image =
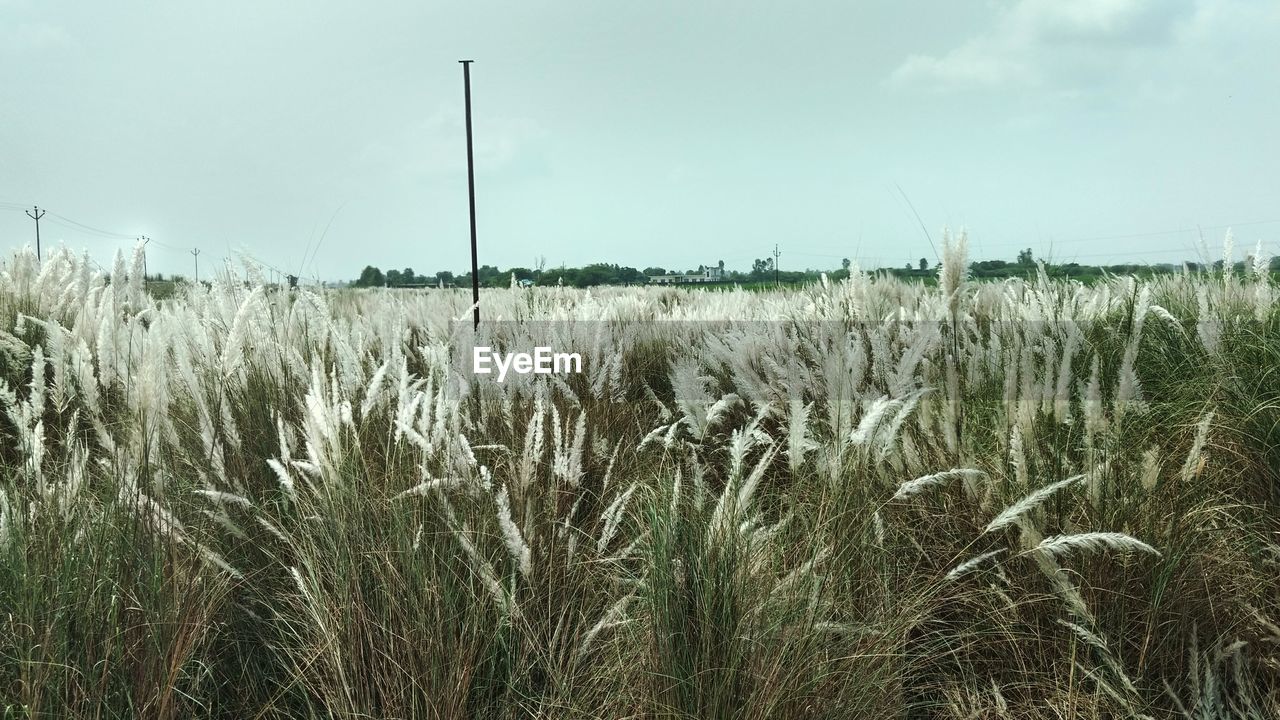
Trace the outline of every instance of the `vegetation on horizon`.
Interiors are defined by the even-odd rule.
[[[582,288],[604,285],[632,285],[647,284],[651,278],[671,274],[701,275],[703,268],[679,270],[653,266],[641,270],[607,263],[597,263],[578,268],[513,267],[503,270],[491,265],[482,265],[478,272],[481,287],[506,289],[513,279],[531,281],[538,285],[559,285]],[[772,257],[754,260],[751,271],[726,270],[722,260],[718,264],[723,274],[723,283],[744,285],[774,283],[789,286],[819,282],[824,274],[831,280],[844,280],[860,270],[846,257],[837,269],[779,270],[775,275]],[[412,268],[384,271],[369,264],[350,287],[471,287],[471,273],[438,272],[429,276],[416,273]],[[1094,281],[1106,275],[1143,275],[1166,274],[1181,271],[1183,266],[1168,263],[1150,264],[1123,263],[1108,265],[1084,265],[1074,262],[1043,262],[1048,277]],[[971,262],[968,269],[972,277],[980,279],[1035,278],[1039,264],[1030,248],[1020,251],[1015,261],[985,260]],[[937,270],[926,257],[913,263],[876,270],[899,278],[936,278]],[[1189,270],[1213,269],[1219,272],[1223,270],[1223,260],[1213,262],[1189,261],[1184,263]],[[1234,263],[1234,272],[1245,273],[1252,265],[1251,257]],[[1280,256],[1269,260],[1269,273],[1280,274]]]

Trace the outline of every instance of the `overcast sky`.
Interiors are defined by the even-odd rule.
[[[1200,231],[1219,253],[1225,226],[1233,225],[1240,257],[1258,240],[1280,252],[1280,4],[1272,0],[1063,0],[803,2],[332,2],[181,2],[0,0],[0,242],[5,253],[33,239],[33,223],[20,209],[36,202],[50,213],[41,224],[43,245],[89,249],[102,264],[128,242],[85,230],[70,221],[121,236],[150,235],[150,270],[191,272],[190,247],[201,247],[201,270],[241,250],[272,266],[322,279],[354,279],[363,266],[463,271],[469,262],[461,58],[471,58],[481,262],[505,267],[605,262],[684,269],[719,261],[744,270],[779,244],[782,268],[837,268],[843,256],[874,268],[935,256],[903,193],[937,244],[944,226],[968,228],[976,257],[1012,259],[1021,246],[1059,261],[1154,262],[1197,259]]]

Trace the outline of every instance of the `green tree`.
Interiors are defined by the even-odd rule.
[[[385,283],[385,278],[382,272],[379,268],[370,265],[365,267],[356,281],[354,286],[361,287],[380,287]]]
[[[919,270],[924,271],[928,271],[929,264],[927,258],[921,257],[918,262]]]

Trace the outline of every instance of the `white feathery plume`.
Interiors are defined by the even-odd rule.
[[[457,478],[435,478],[427,477],[424,481],[394,496],[393,499],[399,499],[414,496],[424,496],[438,490],[447,490],[455,488],[461,485],[462,481]]]
[[[887,396],[882,396],[873,402],[860,419],[858,427],[851,434],[848,441],[855,446],[864,446],[869,442],[873,434],[888,412],[900,405],[901,401],[891,399]]]
[[[1216,354],[1221,341],[1221,320],[1215,318],[1211,311],[1207,287],[1203,284],[1197,284],[1196,289],[1198,311],[1197,322],[1197,334],[1205,350],[1210,354]]]
[[[1159,475],[1161,467],[1160,462],[1158,448],[1153,446],[1144,453],[1140,478],[1141,486],[1148,492],[1154,489],[1159,480]]]
[[[1223,248],[1223,261],[1224,283],[1229,283],[1232,276],[1234,261],[1234,235],[1231,229],[1228,228],[1224,239]]]
[[[788,428],[788,440],[787,451],[789,466],[793,474],[797,474],[802,467],[806,453],[820,446],[808,436],[808,419],[813,405],[804,403],[802,398],[797,396],[792,398],[789,405]]]
[[[993,532],[1014,523],[1021,516],[1037,507],[1059,490],[1082,481],[1087,476],[1080,474],[1048,485],[1033,492],[1004,510],[985,528],[984,533]]]
[[[1207,441],[1210,428],[1215,414],[1213,410],[1205,414],[1197,425],[1197,431],[1191,448],[1182,468],[1181,477],[1184,484],[1189,483],[1199,473],[1202,462],[1202,454]]]
[[[894,447],[904,423],[918,405],[922,397],[930,392],[931,388],[920,388],[899,399],[900,403],[892,418],[887,424],[882,423],[878,433],[878,456],[883,459],[888,456]]]
[[[1029,486],[1029,469],[1023,441],[1022,428],[1021,424],[1015,424],[1011,430],[1010,443],[1010,462],[1014,469],[1016,482],[1019,488],[1025,488]]]
[[[1156,304],[1151,304],[1148,309],[1151,314],[1164,321],[1176,328],[1181,329],[1181,321],[1170,313],[1166,308]]]
[[[897,501],[906,499],[933,487],[942,485],[952,480],[968,478],[977,479],[984,476],[982,470],[961,468],[954,468],[949,470],[924,476],[902,483],[890,500]]]
[[[381,365],[375,372],[370,381],[365,391],[363,400],[360,409],[360,416],[362,420],[366,419],[369,414],[376,406],[380,400],[379,392],[390,364],[389,360]]]
[[[730,409],[740,402],[739,396],[733,393],[729,393],[719,399],[708,408],[705,415],[704,429],[708,429],[712,426]]]
[[[1099,356],[1095,355],[1092,361],[1090,378],[1084,392],[1084,402],[1083,400],[1086,437],[1090,442],[1102,433],[1106,425],[1106,420],[1104,415],[1101,388],[1100,361]]]
[[[947,302],[949,314],[953,322],[957,319],[960,299],[960,289],[968,272],[967,251],[967,234],[963,229],[953,242],[949,230],[944,230],[942,260],[939,271],[939,286]]]
[[[649,445],[654,443],[666,433],[668,429],[668,425],[660,425],[647,433],[638,445],[636,451],[639,452]]]
[[[502,586],[492,565],[480,555],[477,549],[467,537],[468,529],[464,525],[459,528],[454,527],[454,534],[465,554],[471,559],[474,569],[482,583],[493,598],[499,609],[513,617],[520,617],[520,611],[514,600]],[[446,511],[448,515],[452,516],[452,508],[446,504]],[[450,522],[451,527],[456,522],[456,518],[451,517]]]
[[[253,519],[273,536],[284,543],[289,544],[289,539],[280,528],[261,515],[256,515]]]
[[[1252,265],[1251,269],[1255,279],[1262,281],[1266,281],[1270,258],[1264,251],[1262,241],[1260,238],[1256,244],[1255,249],[1251,257]]]
[[[10,535],[12,511],[5,488],[0,487],[0,550],[6,550],[10,541]]]
[[[634,592],[616,601],[602,616],[600,620],[584,635],[576,655],[580,658],[585,656],[593,640],[603,631],[626,623],[631,621],[622,619],[628,605],[636,597]]]
[[[747,477],[743,480],[741,458],[737,459],[729,481],[721,493],[708,524],[708,537],[713,540],[719,533],[727,534],[737,526],[749,507],[756,488],[779,451],[778,445],[770,444]],[[735,437],[751,437],[751,432],[735,431]],[[745,449],[740,451],[745,454]]]
[[[597,542],[597,552],[603,555],[614,535],[624,515],[625,508],[632,495],[638,487],[638,483],[633,482],[626,491],[620,493],[601,515],[603,524],[600,536]]]
[[[193,493],[207,498],[218,504],[229,504],[238,505],[247,508],[253,508],[254,504],[247,498],[241,495],[209,489],[194,490]]]
[[[1059,623],[1066,627],[1100,653],[1105,663],[1121,681],[1132,695],[1137,696],[1139,692],[1128,677],[1119,661],[1110,650],[1104,639],[1078,624],[1058,618]]]
[[[1070,325],[1067,342],[1063,350],[1056,382],[1053,403],[1053,417],[1058,423],[1069,421],[1070,409],[1070,387],[1073,377],[1072,361],[1082,339],[1082,335],[1074,322]]]
[[[982,563],[1005,552],[1005,549],[1001,548],[981,554],[967,561],[958,565],[946,574],[945,580],[954,580],[971,571]]]
[[[1149,545],[1127,534],[1116,532],[1090,532],[1077,534],[1052,536],[1041,541],[1036,549],[1049,555],[1056,556],[1078,550],[1091,551],[1112,549],[1122,552],[1140,551],[1152,553],[1158,557],[1162,554]]]
[[[1091,623],[1095,620],[1079,590],[1064,570],[1060,567],[1051,553],[1033,548],[1031,551],[1042,573],[1053,583],[1060,598],[1074,615]]]
[[[517,562],[520,573],[527,578],[532,576],[531,552],[522,535],[519,528],[512,519],[507,488],[504,484],[496,497],[498,521],[503,533],[504,541],[511,555]]]

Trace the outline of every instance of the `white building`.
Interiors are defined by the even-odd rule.
[[[701,272],[692,274],[672,274],[650,277],[650,283],[661,285],[722,282],[725,278],[724,269],[717,265],[702,266]]]

